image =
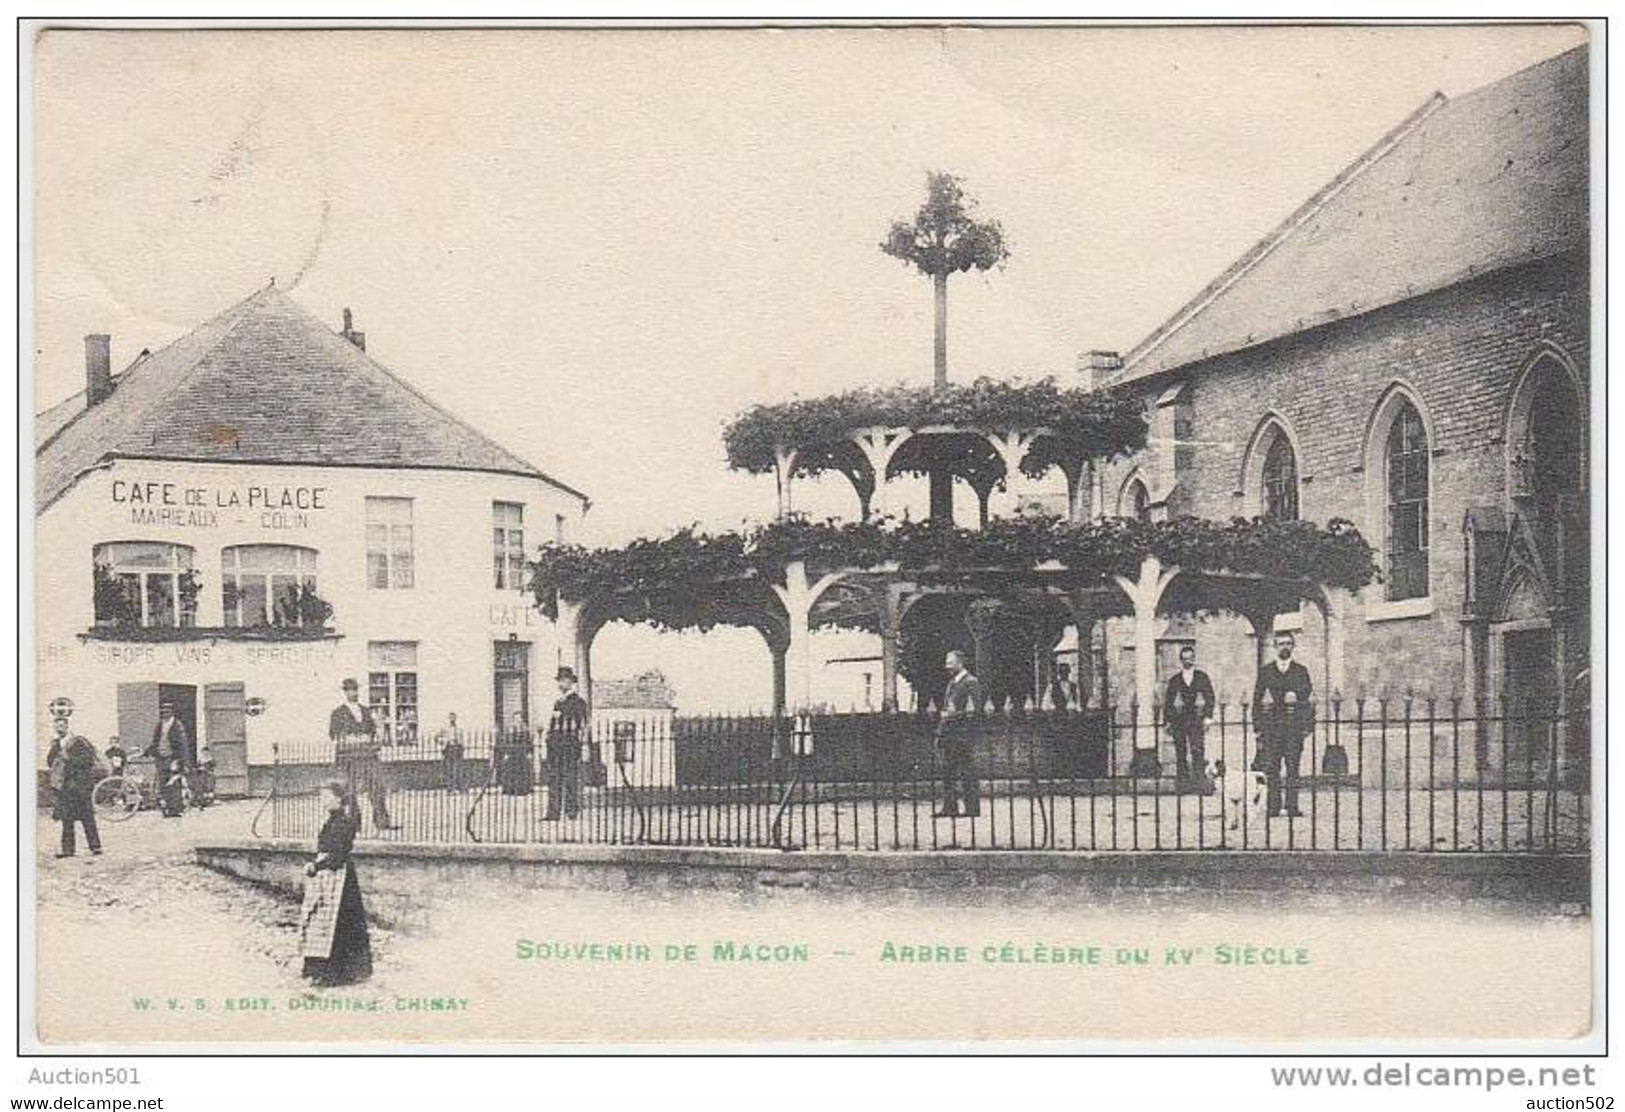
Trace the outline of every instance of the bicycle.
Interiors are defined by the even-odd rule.
[[[113,822],[123,822],[141,810],[158,804],[158,792],[156,784],[141,773],[131,771],[126,767],[103,778],[93,788],[91,799],[98,818]],[[183,812],[193,807],[193,792],[187,777],[177,772],[181,777],[181,808]]]

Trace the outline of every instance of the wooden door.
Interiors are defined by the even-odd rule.
[[[137,769],[150,771],[153,763],[141,754],[151,744],[157,723],[160,698],[157,682],[119,683],[117,690],[117,716],[120,745],[126,751],[130,764]],[[100,739],[91,739],[100,751],[106,747]]]
[[[204,741],[215,764],[216,794],[222,797],[240,797],[248,794],[249,786],[246,740],[245,689],[241,682],[207,684],[204,690]]]
[[[1508,778],[1539,777],[1547,767],[1553,750],[1552,734],[1557,706],[1557,685],[1553,635],[1549,628],[1508,631],[1504,636],[1506,672],[1505,681],[1507,722],[1504,770]]]

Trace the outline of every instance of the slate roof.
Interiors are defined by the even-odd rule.
[[[1588,48],[1581,46],[1453,100],[1437,93],[1128,353],[1115,382],[1145,377],[1381,307],[1496,270],[1586,247],[1589,239]]]
[[[137,360],[116,377],[112,395],[87,410],[81,393],[36,417],[36,512],[43,512],[89,470],[116,458],[466,470],[535,477],[585,501],[586,496],[498,445],[412,388],[275,287],[267,286],[161,350]]]

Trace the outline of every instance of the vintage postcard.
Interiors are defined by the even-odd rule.
[[[31,292],[32,647],[22,762],[25,1041],[42,1048],[907,1045],[1514,1045],[1573,1050],[1600,1025],[1592,840],[1604,814],[1592,719],[1601,369],[1591,363],[1602,41],[1588,24],[1346,26],[156,27],[33,25],[25,65]]]

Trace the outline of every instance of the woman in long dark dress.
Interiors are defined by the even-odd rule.
[[[372,973],[372,958],[364,904],[350,853],[361,821],[356,800],[340,782],[323,785],[322,798],[328,815],[317,837],[316,858],[305,868],[306,886],[302,917],[303,976],[320,985],[352,984],[367,979]]]

